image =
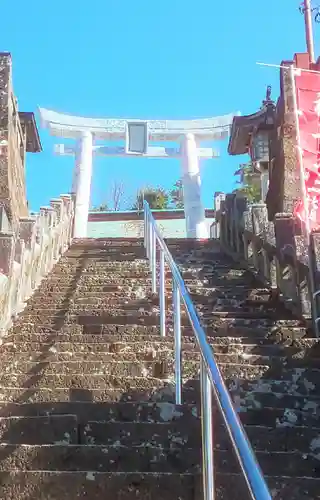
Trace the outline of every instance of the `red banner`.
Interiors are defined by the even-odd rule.
[[[296,205],[295,213],[304,223],[308,219],[310,226],[310,230],[320,226],[320,73],[314,73],[301,70],[300,74],[295,75],[295,79],[297,99],[297,107],[300,135],[300,143],[298,146],[302,154],[302,163],[306,193],[306,204],[303,199]]]

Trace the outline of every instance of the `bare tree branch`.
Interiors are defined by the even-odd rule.
[[[111,200],[112,210],[117,211],[121,210],[120,209],[121,203],[124,193],[124,184],[120,181],[114,181],[111,191]]]

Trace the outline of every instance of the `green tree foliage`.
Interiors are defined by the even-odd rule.
[[[148,202],[151,209],[163,210],[168,209],[169,203],[169,196],[167,192],[162,188],[155,188],[149,187],[138,191],[132,210],[143,210],[143,203],[145,199]]]
[[[255,173],[251,164],[243,165],[236,173],[236,175],[241,175],[241,180],[237,182],[241,185],[233,192],[241,194],[247,198],[249,203],[259,203],[261,200],[261,189],[260,178],[259,174]]]
[[[108,207],[106,203],[103,203],[95,207],[93,207],[91,208],[91,212],[103,212],[108,211]]]
[[[183,209],[184,207],[183,189],[182,180],[180,179],[175,183],[173,188],[170,192],[170,199],[173,206],[177,209]]]

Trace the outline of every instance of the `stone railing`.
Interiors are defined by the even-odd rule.
[[[224,250],[236,260],[240,262],[256,274],[257,278],[264,284],[271,287],[279,296],[282,301],[298,316],[311,319],[311,303],[312,291],[320,290],[320,233],[312,233],[310,249],[306,246],[305,239],[292,214],[280,213],[276,215],[274,222],[268,222],[267,207],[263,204],[248,204],[246,198],[240,198],[234,194],[226,195],[220,194],[215,198],[216,219],[211,228],[211,237],[219,239]],[[319,316],[319,304],[315,303],[315,319]]]
[[[1,215],[2,224],[0,230],[0,336],[11,326],[12,320],[24,307],[26,302],[36,288],[70,245],[72,237],[74,209],[73,198],[69,195],[61,195],[60,198],[52,200],[49,207],[42,207],[38,215],[20,219],[17,231],[11,233],[5,213]]]

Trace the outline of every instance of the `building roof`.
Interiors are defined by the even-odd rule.
[[[19,116],[21,125],[26,132],[26,151],[35,153],[42,151],[42,147],[37,127],[34,114],[33,112],[18,112]]]
[[[275,106],[274,101],[264,102],[264,103],[261,109],[257,112],[253,114],[244,116],[234,116],[232,124],[228,148],[228,153],[231,155],[235,155],[246,154],[250,146],[251,135],[258,130],[270,128],[274,124]]]

